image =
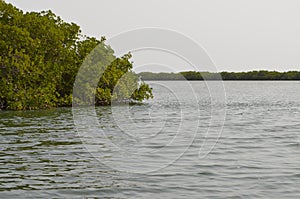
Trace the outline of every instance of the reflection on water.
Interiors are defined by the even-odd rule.
[[[191,82],[195,88],[196,98],[192,97],[182,82],[164,82],[165,88],[151,82],[156,98],[143,105],[130,106],[96,107],[97,125],[86,127],[92,129],[89,140],[76,132],[71,108],[62,108],[49,110],[20,112],[0,111],[0,119],[0,193],[2,198],[47,197],[69,198],[76,197],[89,197],[142,198],[180,198],[185,197],[200,198],[237,198],[241,197],[262,198],[299,198],[300,168],[300,82],[225,82],[227,101],[224,129],[218,142],[208,156],[200,158],[199,152],[208,129],[212,132],[206,136],[206,145],[212,146],[216,141],[214,131],[218,132],[220,123],[211,126],[211,115],[221,115],[221,106],[218,101],[211,102],[209,94],[203,82]],[[173,87],[178,88],[175,95],[165,89]],[[156,170],[145,174],[123,171],[147,171]],[[185,152],[181,157],[177,155]]]

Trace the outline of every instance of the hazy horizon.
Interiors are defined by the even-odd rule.
[[[68,0],[61,1],[5,0],[8,2],[25,11],[32,11],[51,10],[68,22],[74,22],[81,26],[83,33],[92,36],[99,38],[103,35],[109,38],[122,32],[134,29],[146,27],[154,27],[163,28],[176,31],[191,38],[204,48],[215,63],[218,71],[225,71],[234,72],[258,70],[283,71],[300,71],[300,57],[297,53],[300,52],[300,41],[298,38],[300,34],[300,25],[298,21],[300,14],[298,10],[300,2],[295,0],[285,1],[280,0],[250,1],[233,0],[223,1],[214,0],[210,1],[189,1],[188,3],[184,1],[162,1],[155,0],[144,2],[135,0],[125,1],[109,1],[105,0],[101,1],[92,0],[75,2]],[[174,71],[189,70],[187,66],[181,67],[182,63],[176,63]],[[144,64],[139,62],[139,58],[134,56],[135,63]],[[164,60],[164,56],[157,57]],[[142,55],[140,59],[145,59]]]

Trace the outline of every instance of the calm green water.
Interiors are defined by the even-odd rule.
[[[204,82],[190,82],[193,88],[192,94],[185,82],[149,82],[153,87],[156,98],[143,105],[104,107],[96,107],[96,116],[86,116],[93,112],[89,109],[73,110],[69,107],[49,110],[20,112],[0,111],[0,198],[70,198],[99,197],[122,198],[300,198],[300,82],[225,82],[226,96],[226,109],[223,109],[222,96],[212,99]],[[226,115],[224,126],[223,119],[226,110]],[[98,123],[93,125],[95,117]]]

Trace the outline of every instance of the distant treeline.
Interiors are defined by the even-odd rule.
[[[203,72],[189,71],[177,73],[159,73],[145,72],[139,73],[139,74],[143,80],[192,80],[190,81],[197,80],[199,81],[204,80],[300,80],[300,71],[296,71],[282,72],[273,71],[259,70],[261,71],[239,72],[220,72],[222,73]]]

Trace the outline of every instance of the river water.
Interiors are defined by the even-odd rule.
[[[115,105],[111,107],[83,108],[79,109],[63,108],[47,110],[16,112],[0,111],[0,198],[87,198],[98,197],[121,198],[300,198],[300,82],[250,81],[223,82],[225,90],[212,88],[218,82],[211,82],[209,86],[204,82],[148,82],[153,88],[155,98],[141,105]]]

